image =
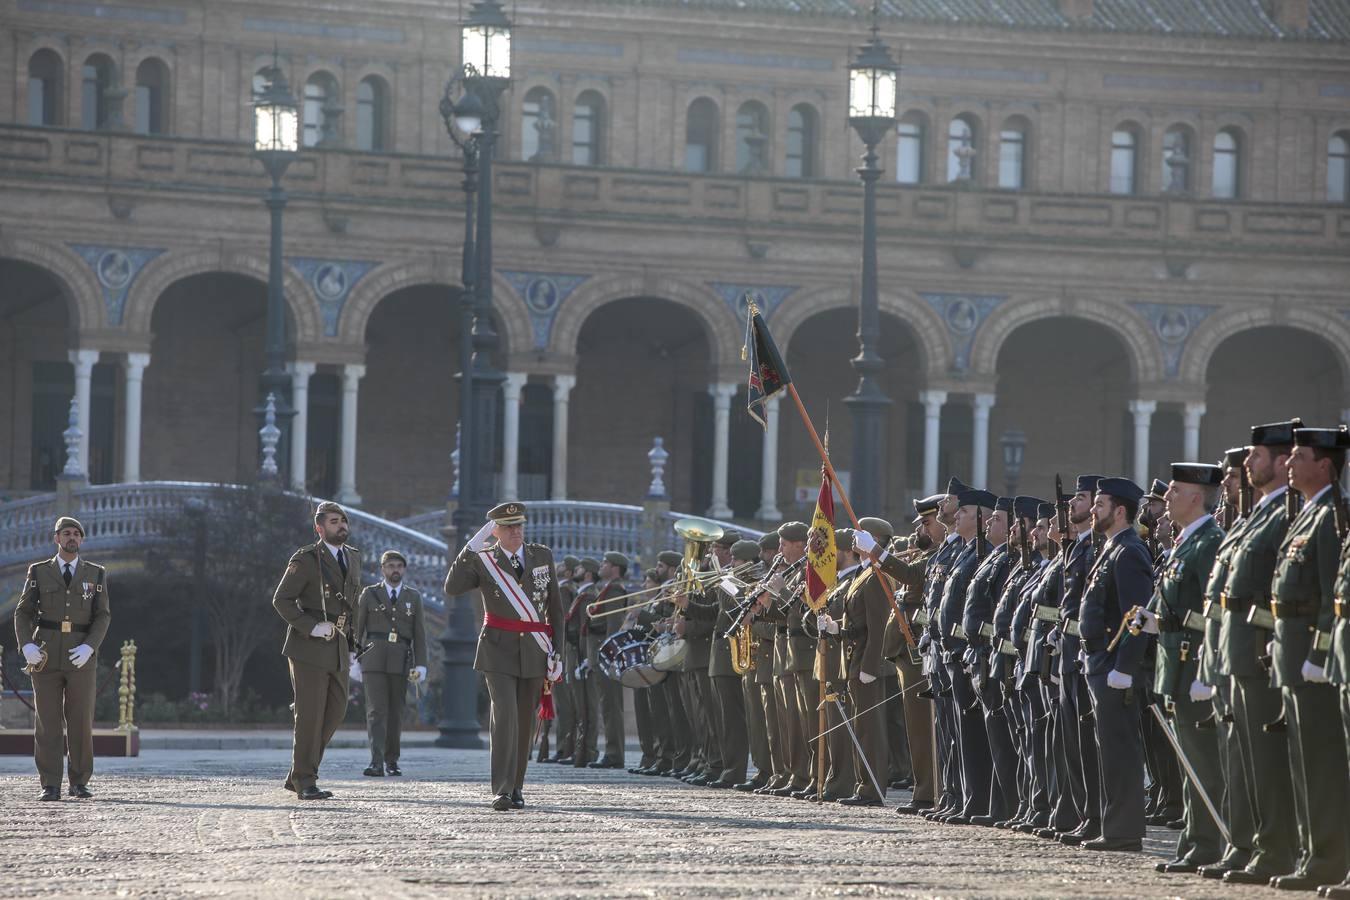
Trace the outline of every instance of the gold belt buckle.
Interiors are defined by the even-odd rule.
[[[340,631],[345,630],[345,627],[347,619],[347,615],[344,611],[338,617],[335,624],[336,629]]]
[[[393,643],[397,642],[399,638],[397,632],[391,630],[388,634],[387,638],[388,642]]]
[[[1334,615],[1339,618],[1347,617],[1347,613],[1350,609],[1347,608],[1347,604],[1341,598],[1337,597],[1334,601],[1333,607]]]
[[[1221,609],[1228,609],[1228,602],[1229,598],[1226,592],[1221,592],[1219,600],[1219,604]]]
[[[60,627],[61,633],[72,633],[72,622],[68,621],[62,621]]]

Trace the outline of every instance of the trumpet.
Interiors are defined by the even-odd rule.
[[[756,600],[761,594],[768,593],[778,604],[779,608],[785,610],[796,592],[798,587],[787,588],[786,584],[783,594],[776,593],[768,587],[770,581],[775,574],[781,575],[785,580],[792,578],[803,568],[808,559],[805,555],[797,561],[788,565],[779,572],[776,567],[782,562],[781,554],[774,558],[768,574],[758,582],[751,584],[740,582],[739,586],[746,599],[740,606],[737,615],[728,629],[721,636],[730,640],[742,625],[752,609]]]
[[[46,641],[38,644],[41,657],[40,661],[36,664],[28,664],[21,668],[25,674],[33,675],[42,672],[47,664],[49,658],[46,648]]]
[[[586,607],[588,616],[609,615],[624,612],[644,606],[659,598],[654,598],[612,609],[603,609],[609,604],[658,592],[671,586],[671,582],[662,585],[635,591],[593,602]],[[729,575],[734,576],[747,570],[754,563],[746,563],[731,569],[724,569],[692,572],[691,579],[701,588],[716,582]]]

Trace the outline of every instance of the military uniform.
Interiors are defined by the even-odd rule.
[[[933,808],[923,812],[930,816],[955,813],[961,805],[960,772],[959,755],[956,750],[956,723],[951,681],[944,663],[940,631],[940,604],[953,565],[964,548],[963,539],[953,533],[948,535],[933,556],[929,558],[925,574],[923,611],[926,621],[920,643],[920,650],[928,655],[925,665],[935,709],[935,737],[938,771],[941,778],[941,789]]]
[[[46,651],[47,658],[41,672],[31,673],[36,713],[34,756],[45,799],[58,800],[63,771],[63,756],[68,756],[67,774],[72,795],[88,797],[87,785],[93,773],[94,759],[92,735],[96,689],[97,654],[111,621],[105,569],[78,556],[68,560],[58,556],[30,566],[14,616],[15,637],[20,647],[31,643]],[[83,527],[73,518],[63,517],[56,522],[55,534],[68,527],[77,528],[83,537]],[[82,665],[75,665],[70,653],[83,645],[91,651]],[[71,578],[64,578],[68,564]]]
[[[853,770],[856,781],[853,795],[839,801],[845,805],[880,805],[885,795],[888,782],[888,759],[884,712],[881,705],[885,683],[882,676],[885,629],[891,610],[887,589],[878,568],[867,563],[853,576],[844,594],[840,632],[843,638],[843,674],[847,676],[850,713],[855,719],[854,728],[860,750],[855,746]],[[893,528],[883,520],[865,516],[859,523],[880,543],[885,544],[893,535]],[[879,783],[880,793],[868,773],[869,769]],[[863,675],[871,676],[864,682]]]
[[[1012,815],[1001,823],[1000,827],[1027,826],[1027,831],[1048,826],[1049,808],[1047,777],[1045,773],[1045,714],[1039,683],[1034,681],[1023,689],[1019,687],[1018,664],[1025,649],[1024,640],[1028,619],[1018,620],[1018,613],[1026,608],[1028,596],[1044,570],[1044,562],[1039,551],[1030,548],[1028,553],[1018,553],[993,615],[993,635],[989,679],[1002,688],[1012,738],[1017,756],[1016,807]],[[1022,536],[1030,546],[1031,537],[1029,533]],[[1030,518],[1038,518],[1039,506]],[[1046,516],[1054,515],[1052,506]]]
[[[917,696],[927,681],[917,649],[907,645],[893,614],[886,627],[884,655],[894,663],[897,673],[914,794],[905,812],[915,812],[932,807],[935,799],[936,770],[934,754],[933,701]],[[909,618],[911,635],[920,631],[913,621],[916,614],[922,607],[923,577],[928,562],[936,551],[931,548],[927,550],[913,550],[899,556],[887,554],[879,562],[880,570],[897,579],[896,599],[902,614]]]
[[[827,702],[824,708],[815,714],[818,726],[823,712],[827,729],[833,729],[825,738],[824,785],[818,785],[821,764],[818,758],[812,782],[806,790],[827,801],[838,801],[855,794],[859,771],[855,763],[855,750],[849,732],[842,724],[843,720],[833,702]],[[848,679],[842,631],[819,633],[817,614],[808,610],[802,618],[803,629],[817,640],[821,664],[816,674],[825,676],[827,694],[835,694],[847,700]],[[837,570],[835,586],[826,598],[822,608],[830,617],[841,618],[844,614],[844,598],[860,568],[855,564]],[[846,546],[836,537],[837,547]]]
[[[556,719],[554,725],[555,736],[554,753],[542,761],[549,762],[571,761],[575,750],[577,726],[576,711],[576,681],[569,668],[569,657],[575,657],[574,645],[579,636],[580,622],[577,618],[574,605],[578,592],[573,573],[580,563],[579,558],[569,555],[564,558],[558,580],[561,607],[564,611],[564,635],[557,650],[563,655],[564,679],[554,686],[553,693]]]
[[[563,634],[564,623],[552,552],[543,544],[525,543],[518,549],[519,564],[514,564],[500,545],[475,553],[472,540],[453,561],[443,587],[448,597],[478,589],[483,597],[484,623],[478,639],[474,667],[486,680],[491,706],[490,735],[491,778],[495,810],[523,807],[522,787],[530,755],[535,720],[546,678],[560,678],[562,665],[551,636]],[[501,527],[524,523],[526,514],[524,503],[510,502],[499,505],[489,512],[489,519]],[[552,659],[543,646],[554,647]]]
[[[361,554],[356,548],[346,545],[335,548],[321,540],[295,551],[274,593],[273,606],[288,625],[282,652],[288,661],[294,694],[294,740],[292,766],[284,787],[312,800],[316,787],[318,769],[329,741],[344,719],[348,704],[348,668],[357,599],[361,592]],[[329,640],[311,635],[317,623],[326,621],[333,624],[335,635]]]
[[[699,742],[698,769],[685,777],[686,781],[700,786],[717,780],[724,767],[719,736],[717,699],[708,673],[711,656],[713,634],[720,607],[711,591],[697,587],[688,596],[688,603],[682,613],[685,622],[684,633],[687,649],[684,671],[687,688],[687,709]]]
[[[599,560],[584,556],[579,563],[591,580],[584,578],[577,586],[577,593],[566,613],[565,622],[566,639],[563,651],[565,685],[571,688],[575,735],[573,756],[569,761],[577,768],[584,767],[598,758],[597,750],[600,721],[599,689],[592,685],[592,680],[604,677],[590,662],[587,645],[590,625],[589,607],[600,597],[599,585],[593,580],[599,570]]]
[[[1350,833],[1345,826],[1346,801],[1349,796],[1346,747],[1338,724],[1339,712],[1337,690],[1324,677],[1334,616],[1334,586],[1341,546],[1335,519],[1331,484],[1307,500],[1280,545],[1271,591],[1271,611],[1275,618],[1273,658],[1274,683],[1283,690],[1293,768],[1293,783],[1302,854],[1295,874],[1276,877],[1271,883],[1277,887],[1307,889],[1335,883],[1344,877],[1350,861]],[[1343,455],[1350,439],[1344,430],[1295,429],[1295,446],[1308,452],[1312,447]]]
[[[718,599],[718,609],[710,651],[708,674],[717,702],[717,724],[722,754],[722,769],[716,778],[707,783],[714,788],[733,787],[746,781],[749,758],[749,735],[742,673],[736,672],[732,664],[730,642],[726,634],[739,607],[736,596],[716,586],[711,592]],[[738,532],[727,531],[718,543],[734,551],[731,556],[733,564],[752,562],[758,557],[758,546],[753,542],[740,540]]]
[[[383,583],[366,587],[361,593],[357,608],[355,633],[361,646],[368,648],[359,660],[359,668],[365,691],[368,735],[371,749],[371,769],[397,773],[401,750],[401,731],[410,672],[418,667],[425,671],[427,658],[423,603],[419,591],[402,584],[395,586]]]
[[[1334,586],[1333,601],[1334,622],[1332,627],[1331,648],[1328,654],[1327,674],[1331,683],[1338,686],[1341,720],[1346,746],[1350,748],[1350,538],[1342,542],[1340,561]],[[1346,878],[1325,895],[1330,897],[1350,898],[1350,872]]]

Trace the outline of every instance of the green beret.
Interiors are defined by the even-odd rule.
[[[580,563],[579,557],[570,554],[563,557],[563,564],[566,569],[571,570],[575,569]]]
[[[53,534],[58,533],[67,528],[72,528],[79,531],[81,537],[85,537],[85,531],[81,523],[73,517],[67,516],[63,516],[58,518],[55,524]]]
[[[759,560],[760,556],[760,547],[757,541],[742,539],[736,541],[731,548],[732,555],[735,560],[741,562],[753,562]]]
[[[853,535],[850,529],[839,528],[834,531],[836,546],[838,550],[847,551],[851,552],[853,549]]]
[[[609,551],[604,554],[604,560],[611,564],[622,568],[627,569],[629,565],[629,559],[623,554],[616,551]]]
[[[325,501],[318,504],[315,514],[316,520],[327,514],[338,514],[346,517],[347,515],[345,511],[337,502]]]
[[[762,551],[775,551],[779,548],[780,537],[777,531],[770,531],[761,536],[758,543]]]
[[[672,568],[680,566],[683,561],[683,556],[678,552],[671,550],[667,550],[659,552],[657,557],[658,562]]]
[[[881,544],[887,543],[894,536],[894,528],[888,521],[875,517],[864,517],[859,520],[859,525]]]
[[[799,542],[803,542],[807,540],[809,528],[806,524],[798,521],[791,521],[783,524],[776,530],[781,540]]]
[[[722,536],[715,541],[715,543],[725,548],[730,548],[742,538],[740,532],[734,529],[728,529],[723,532]]]
[[[600,566],[599,560],[588,556],[580,558],[579,563],[583,569],[593,574],[598,574]]]
[[[381,565],[393,560],[401,561],[405,566],[409,563],[407,559],[401,552],[391,549],[383,552],[380,558]]]

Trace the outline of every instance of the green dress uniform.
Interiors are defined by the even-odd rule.
[[[887,789],[888,753],[883,709],[880,705],[885,682],[882,677],[884,660],[882,653],[886,623],[890,608],[886,590],[875,566],[865,566],[850,582],[844,596],[840,633],[843,639],[843,674],[847,676],[850,713],[855,719],[854,729],[861,749],[855,748],[853,769],[856,782],[852,798],[845,799],[881,802]],[[880,795],[868,774],[869,766],[879,783]],[[870,675],[872,680],[864,683],[861,674]]]
[[[579,634],[580,622],[576,615],[577,611],[574,605],[578,595],[578,588],[570,576],[559,579],[560,604],[564,612],[564,635],[557,649],[563,656],[564,679],[554,686],[553,694],[556,714],[555,731],[556,736],[555,753],[547,761],[556,762],[564,759],[571,760],[575,751],[577,727],[576,708],[576,679],[572,672],[579,663],[575,647]]]
[[[589,606],[599,598],[600,592],[596,581],[580,583],[572,608],[576,611],[565,623],[569,641],[575,639],[575,643],[568,643],[564,650],[564,675],[573,691],[573,712],[576,733],[572,763],[574,767],[581,768],[596,760],[600,717],[600,697],[598,688],[591,681],[604,677],[590,662],[587,648],[590,625]],[[598,560],[589,558],[581,563],[593,574],[598,571]]]
[[[687,652],[684,671],[689,687],[689,696],[693,702],[689,715],[701,747],[700,768],[694,779],[705,783],[716,781],[724,767],[721,749],[717,701],[709,674],[713,637],[719,605],[708,591],[696,589],[689,597],[684,614]]]
[[[1197,676],[1207,620],[1203,616],[1205,585],[1224,532],[1210,515],[1183,529],[1184,537],[1172,550],[1147,609],[1156,614],[1159,633],[1153,692],[1162,697],[1174,712],[1175,736],[1199,778],[1200,786],[1216,805],[1222,800],[1224,779],[1218,751],[1218,731],[1198,726],[1213,713],[1211,702],[1191,700],[1190,689]],[[1183,827],[1178,837],[1174,863],[1189,871],[1218,861],[1223,855],[1222,837],[1189,775],[1183,774]],[[1175,465],[1173,479],[1179,480]]]
[[[708,592],[718,603],[711,641],[707,674],[715,702],[715,723],[723,767],[709,784],[718,787],[731,787],[746,781],[749,757],[749,741],[742,675],[736,672],[732,665],[729,639],[725,636],[732,623],[738,604],[736,596],[715,585]]]
[[[826,736],[824,750],[826,779],[820,794],[827,801],[835,801],[854,795],[858,779],[855,773],[855,750],[848,730],[842,724],[843,718],[831,700],[824,708],[826,729],[834,729]],[[825,674],[827,695],[832,693],[847,703],[848,681],[842,629],[834,634],[820,634],[817,627],[817,614],[808,610],[802,621],[805,632],[816,639],[822,663],[815,675]],[[845,615],[844,599],[859,569],[856,564],[837,572],[835,585],[826,600],[822,610],[838,621]],[[817,758],[817,768],[812,771],[812,783],[805,789],[813,798],[816,794],[820,763]],[[811,711],[818,727],[821,718],[819,711]]]
[[[466,545],[452,563],[444,585],[445,595],[453,596],[477,589],[481,592],[485,622],[478,639],[474,668],[485,676],[491,706],[490,729],[491,785],[494,795],[519,800],[529,759],[536,718],[550,661],[534,634],[518,632],[494,625],[494,620],[521,620],[486,562]],[[552,552],[542,544],[524,543],[518,551],[521,562],[518,572],[499,545],[487,551],[493,564],[507,578],[514,578],[538,620],[551,628],[550,635],[562,635],[564,624]],[[488,516],[501,524],[514,524],[508,519],[524,515],[524,504],[509,502],[493,509]]]
[[[318,771],[327,745],[346,715],[349,688],[348,669],[356,601],[361,591],[361,551],[346,545],[336,549],[320,541],[295,551],[274,593],[273,606],[288,625],[282,651],[288,662],[294,694],[294,736],[292,765],[284,786],[300,795],[316,785]],[[311,636],[311,632],[319,622],[333,622],[336,634],[331,640]],[[334,551],[340,549],[342,564]]]
[[[1275,883],[1304,887],[1334,884],[1344,878],[1350,857],[1350,833],[1345,826],[1347,787],[1347,754],[1340,727],[1336,687],[1324,682],[1314,683],[1304,679],[1304,664],[1325,668],[1334,616],[1333,597],[1340,547],[1332,506],[1333,496],[1329,486],[1310,500],[1293,520],[1281,545],[1271,588],[1271,611],[1275,618],[1273,658],[1274,684],[1282,689],[1285,705],[1301,851],[1298,867],[1292,878],[1280,877]],[[1300,429],[1295,432],[1295,445],[1310,446],[1308,432],[1325,433],[1326,429]]]
[[[738,786],[744,790],[759,790],[781,772],[780,756],[781,750],[776,708],[773,699],[773,640],[775,629],[773,625],[755,619],[751,627],[754,668],[743,677],[743,687],[747,711],[747,724],[751,759],[757,770],[755,778]],[[743,573],[742,580],[752,584],[764,576],[762,564]]]
[[[603,757],[595,763],[598,767],[623,768],[625,746],[624,723],[624,688],[619,682],[607,677],[600,668],[599,648],[609,636],[621,629],[625,614],[604,611],[619,608],[623,605],[610,603],[601,610],[601,615],[588,617],[586,648],[590,669],[586,680],[588,711],[597,713],[605,731],[605,747]],[[617,577],[598,584],[596,602],[625,594],[625,588],[622,579]],[[620,557],[626,568],[627,559]],[[588,750],[595,751],[594,746],[588,746]]]
[[[35,643],[48,653],[43,671],[32,674],[36,718],[34,756],[42,787],[58,789],[62,781],[63,755],[68,755],[67,777],[71,786],[85,786],[93,774],[94,759],[92,735],[96,689],[97,653],[110,625],[110,611],[105,569],[81,558],[72,561],[70,581],[67,585],[60,556],[31,565],[13,618],[18,645]],[[78,667],[69,658],[70,652],[83,643],[95,652],[83,666]]]
[[[401,753],[401,733],[410,669],[427,666],[427,655],[422,597],[416,590],[401,584],[395,587],[383,583],[366,587],[361,593],[357,608],[355,632],[360,646],[368,648],[359,661],[367,708],[367,724],[372,768],[390,767],[396,769]]]
[[[1327,674],[1331,683],[1338,686],[1342,726],[1347,747],[1350,747],[1350,536],[1342,542],[1340,550],[1341,556],[1334,589],[1333,613],[1334,617],[1331,639],[1331,648],[1328,655]],[[1350,897],[1350,872],[1347,877],[1326,896],[1339,898]],[[1350,796],[1346,801],[1346,807],[1350,809]]]
[[[936,769],[934,746],[934,717],[932,701],[918,695],[925,688],[917,686],[927,681],[922,668],[922,661],[915,663],[893,614],[886,625],[885,656],[893,661],[898,675],[912,777],[914,782],[912,804],[931,807],[935,799]],[[928,563],[936,549],[895,554],[888,554],[881,560],[880,569],[896,580],[897,600],[903,614],[909,616],[911,621],[923,604],[923,584]],[[911,625],[911,633],[917,635],[918,629]]]

